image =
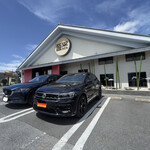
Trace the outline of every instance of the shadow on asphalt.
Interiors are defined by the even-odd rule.
[[[7,104],[4,106],[10,109],[17,109],[15,110],[20,109],[25,109],[30,108],[32,107],[26,104]]]
[[[74,116],[72,117],[60,117],[56,116],[55,118],[55,116],[51,116],[46,114],[44,114],[37,112],[36,115],[39,119],[46,121],[46,122],[55,124],[60,125],[71,125],[75,124],[80,120],[80,121],[82,121],[85,119],[81,119]],[[98,101],[98,99],[96,99],[92,100],[88,105],[87,110],[88,112]],[[89,117],[91,115],[90,113]],[[99,108],[101,107],[96,107]]]
[[[56,117],[45,114],[40,113],[36,113],[36,116],[40,119],[46,121],[46,122],[58,125],[72,125],[76,123],[77,121],[78,123],[79,118],[73,117]]]

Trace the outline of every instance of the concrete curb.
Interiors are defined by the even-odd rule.
[[[150,99],[148,99],[136,98],[135,101],[140,102],[149,102],[150,104]]]
[[[111,97],[111,100],[122,100],[122,97]]]
[[[142,96],[150,96],[150,91],[140,91],[126,90],[113,90],[115,89],[108,90],[102,89],[102,94],[108,94],[121,95],[129,95]]]

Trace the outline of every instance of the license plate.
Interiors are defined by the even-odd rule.
[[[3,101],[6,102],[8,101],[8,97],[3,97]]]
[[[45,103],[37,103],[37,107],[39,107],[46,108],[47,106],[47,104]]]

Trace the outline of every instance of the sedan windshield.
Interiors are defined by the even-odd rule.
[[[31,83],[44,82],[48,79],[49,76],[47,75],[44,75],[36,77],[29,81]]]
[[[64,76],[63,77],[56,81],[56,83],[83,83],[85,78],[85,74],[72,74]]]

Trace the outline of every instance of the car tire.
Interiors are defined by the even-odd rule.
[[[77,108],[77,112],[76,117],[80,118],[85,114],[87,107],[87,100],[85,95],[81,95],[78,102]]]

